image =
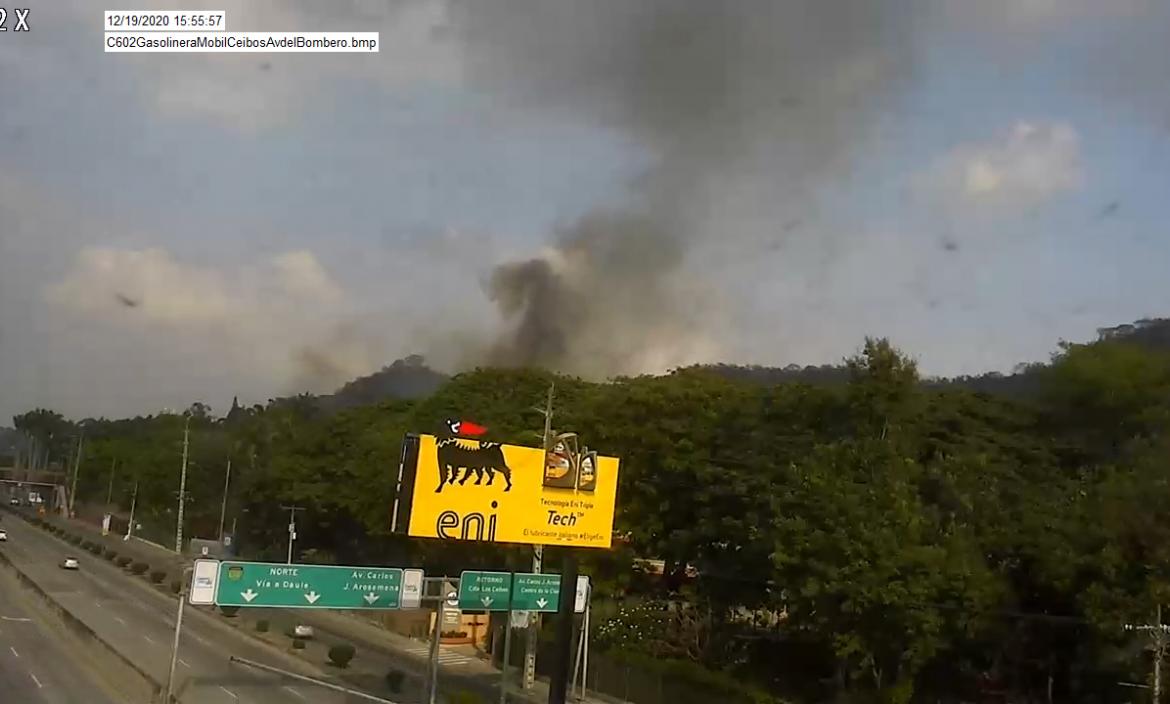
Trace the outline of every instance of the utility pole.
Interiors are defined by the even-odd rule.
[[[524,690],[530,690],[534,683],[535,677],[536,652],[540,627],[540,616],[539,612],[529,614],[529,621],[525,639],[525,654],[522,684]],[[553,414],[552,406],[555,387],[555,383],[550,383],[545,407],[539,410],[544,416],[544,423],[542,447],[546,455],[546,463],[551,441],[551,426]],[[537,544],[533,549],[532,572],[538,574],[542,572],[543,546]],[[542,466],[542,474],[547,469]]]
[[[224,525],[228,492],[231,470],[231,460],[229,457],[227,464],[221,511],[221,515],[219,523],[219,529],[218,540],[222,546],[224,536]]]
[[[1150,645],[1146,648],[1153,653],[1152,694],[1151,701],[1155,704],[1160,704],[1161,680],[1161,666],[1166,654],[1167,646],[1170,642],[1167,635],[1170,627],[1162,623],[1162,609],[1160,603],[1156,610],[1155,624],[1134,625],[1126,624],[1123,629],[1128,630],[1148,631],[1150,635]]]
[[[139,483],[136,480],[133,490],[129,521],[126,535],[124,540],[128,541],[132,534],[134,526],[134,517]]]
[[[190,415],[185,420],[184,428],[180,484],[177,514],[176,537],[176,553],[180,569],[180,582],[183,582],[182,532],[185,498],[185,486],[188,462],[189,436],[189,427]],[[174,677],[177,663],[185,601],[185,590],[181,585],[177,600],[177,611],[171,659],[164,702],[172,702],[174,688]]]
[[[302,507],[296,506],[281,506],[282,509],[290,511],[290,522],[288,526],[289,539],[288,548],[287,564],[292,564],[293,548],[296,537],[295,516],[297,511],[302,510],[306,510]]]
[[[113,458],[111,464],[110,476],[108,488],[106,507],[106,511],[107,515],[111,512],[112,496],[113,487],[116,468],[116,458]]]
[[[82,451],[84,434],[84,430],[82,430],[78,437],[77,448],[74,465],[74,471],[69,499],[69,516],[71,519],[74,515],[75,498]]]
[[[176,535],[176,544],[175,553],[181,556],[182,552],[183,525],[185,501],[185,489],[188,461],[189,439],[189,422],[190,418],[188,417],[185,422],[184,428],[180,483],[177,512]]]

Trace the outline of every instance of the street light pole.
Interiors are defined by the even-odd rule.
[[[185,486],[188,462],[189,436],[189,426],[190,416],[185,421],[184,430],[180,485],[178,503],[176,533],[176,553],[180,569],[180,586],[172,652],[164,702],[171,702],[174,689],[174,678],[178,656],[186,590],[182,586],[184,572],[182,568],[183,564],[182,551],[182,532],[185,498]]]
[[[290,522],[288,526],[289,539],[288,543],[287,564],[292,564],[293,548],[296,537],[295,517],[297,511],[305,509],[303,507],[295,506],[281,506],[282,509],[290,511]]]
[[[221,510],[221,515],[219,523],[219,529],[218,540],[222,546],[224,536],[224,526],[227,500],[231,469],[231,460],[229,457],[227,464]]]
[[[75,498],[82,451],[84,434],[84,430],[82,430],[78,437],[77,450],[74,465],[74,470],[69,499],[69,516],[71,519],[74,515]]]
[[[531,612],[529,616],[529,620],[525,638],[525,655],[522,682],[523,689],[528,690],[532,688],[535,680],[536,650],[539,635],[540,619],[540,612]],[[552,406],[555,387],[555,383],[550,383],[545,408],[540,410],[544,416],[544,422],[542,448],[545,454],[544,464],[547,464],[547,454],[550,450],[551,438],[551,426],[553,414]],[[532,569],[533,573],[540,574],[542,570],[543,554],[543,546],[537,544],[533,549],[533,556]],[[546,471],[547,467],[542,467],[542,473]]]

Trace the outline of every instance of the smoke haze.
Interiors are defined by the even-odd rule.
[[[825,179],[847,171],[853,148],[868,134],[864,124],[887,105],[911,75],[910,44],[905,36],[907,3],[901,0],[826,2],[807,0],[721,3],[669,0],[633,3],[518,0],[506,3],[463,2],[453,13],[453,27],[466,56],[468,78],[474,86],[540,111],[624,131],[649,152],[652,163],[631,190],[629,210],[592,213],[558,233],[549,251],[527,260],[502,264],[491,277],[489,293],[509,327],[491,351],[490,363],[538,365],[595,376],[661,371],[666,366],[714,359],[722,352],[714,342],[724,311],[710,281],[692,258],[698,244],[725,246],[778,235]]]

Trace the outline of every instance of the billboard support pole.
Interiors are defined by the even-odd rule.
[[[429,652],[429,689],[428,700],[429,704],[436,704],[437,697],[438,661],[440,646],[441,631],[446,595],[442,593],[442,582],[440,582],[440,592],[435,619],[435,625],[432,632],[432,639]]]
[[[574,612],[578,566],[576,553],[571,549],[566,548],[564,556],[560,582],[560,600],[557,619],[554,662],[550,678],[548,704],[566,704],[572,650]]]
[[[499,704],[506,704],[507,694],[508,673],[510,661],[512,623],[511,625],[512,613],[511,604],[505,614],[503,656],[501,663],[501,668],[500,691]],[[513,585],[514,583],[514,572],[513,574]]]

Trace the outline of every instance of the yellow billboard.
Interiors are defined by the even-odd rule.
[[[399,472],[399,499],[395,504],[391,527],[412,536],[444,539],[604,548],[611,547],[619,460],[576,449],[573,434],[559,436],[548,454],[540,449],[452,436],[407,435]]]

